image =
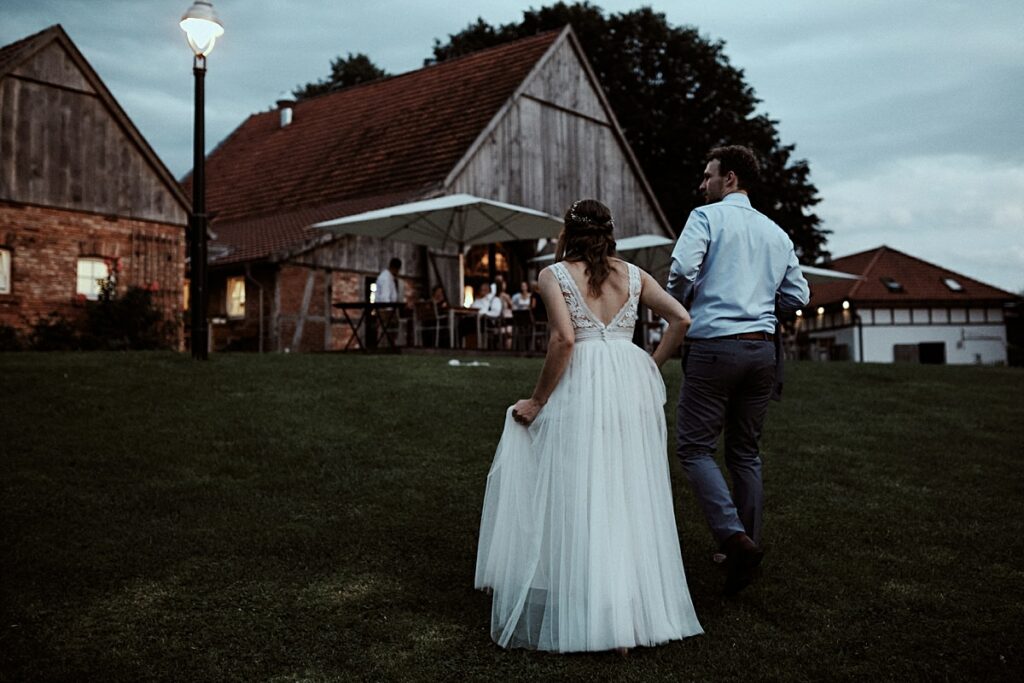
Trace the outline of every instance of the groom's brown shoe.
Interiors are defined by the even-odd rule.
[[[754,571],[762,561],[765,552],[760,548],[744,532],[738,532],[722,543],[722,549],[726,556],[727,577],[723,592],[724,596],[732,596],[738,593],[752,582]]]

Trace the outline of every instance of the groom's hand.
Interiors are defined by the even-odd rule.
[[[529,425],[534,421],[542,406],[537,400],[530,398],[520,400],[513,406],[512,415],[516,422],[525,426]]]

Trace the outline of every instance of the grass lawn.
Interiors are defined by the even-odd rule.
[[[767,496],[765,541],[770,547],[759,582],[731,601],[718,597],[724,576],[709,560],[710,537],[675,459],[672,480],[690,588],[706,635],[618,658],[610,654],[555,655],[499,650],[488,638],[490,599],[472,589],[476,534],[486,475],[502,425],[504,407],[531,390],[540,360],[492,359],[490,367],[448,368],[446,358],[339,355],[218,355],[203,365],[180,354],[0,354],[3,400],[0,406],[0,598],[0,680],[625,680],[1020,679],[1024,659],[1024,371],[1006,368],[789,364],[785,401],[772,405],[763,442]],[[677,364],[666,370],[671,408],[681,380]]]

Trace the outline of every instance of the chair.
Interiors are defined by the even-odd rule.
[[[415,313],[411,316],[407,314],[406,306],[396,304],[392,307],[382,307],[375,311],[376,324],[379,325],[379,332],[375,331],[371,335],[369,326],[367,330],[368,340],[373,339],[373,346],[380,347],[382,342],[387,346],[394,348],[410,345],[409,327],[414,321]]]
[[[440,343],[442,331],[447,331],[447,320],[442,317],[436,303],[431,301],[417,302],[413,309],[413,331],[414,343],[418,346],[424,346],[424,333],[433,334],[433,347],[440,347]]]
[[[489,348],[501,349],[505,348],[504,342],[509,336],[509,320],[503,317],[494,317],[482,315],[479,320],[482,340],[478,340],[478,348],[484,349]]]
[[[530,350],[533,345],[534,323],[532,311],[528,309],[526,310],[514,310],[512,313],[512,346],[514,350],[521,351]]]

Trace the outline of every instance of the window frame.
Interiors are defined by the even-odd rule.
[[[244,319],[246,315],[245,309],[246,297],[246,285],[244,276],[229,276],[226,281],[225,313],[227,318],[234,320]],[[237,283],[241,283],[241,296],[240,301],[236,301],[234,294]],[[235,305],[240,306],[240,312],[235,312]]]
[[[86,300],[93,301],[98,301],[100,290],[99,280],[110,278],[110,266],[105,258],[97,256],[79,256],[76,260],[76,277],[75,292],[76,296],[84,296]],[[81,286],[83,278],[81,271],[81,266],[86,262],[102,267],[104,273],[102,277],[95,277],[95,272],[91,280],[95,289],[93,293],[81,291]]]
[[[13,255],[12,250],[5,246],[0,246],[0,295],[11,294],[12,288]]]
[[[942,280],[943,284],[952,292],[957,293],[964,293],[965,289],[962,283],[954,277],[948,276],[950,277],[943,277]]]

